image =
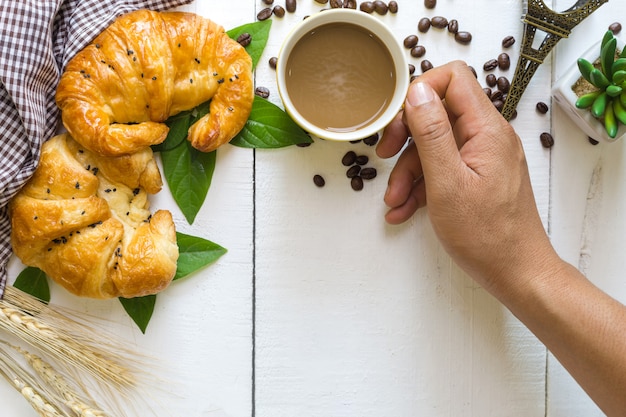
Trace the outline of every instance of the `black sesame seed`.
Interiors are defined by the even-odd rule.
[[[189,81],[192,85],[193,83],[193,79],[189,79]]]
[[[200,60],[198,58],[194,58],[195,62],[199,64],[200,64]]]
[[[152,80],[157,80],[157,78],[158,77],[154,76],[153,75]]]
[[[133,195],[135,196],[139,194],[140,193],[140,189],[139,188],[135,188],[133,191]]]
[[[224,78],[222,78],[217,81],[219,85],[220,84],[224,83],[224,80],[225,82]]]

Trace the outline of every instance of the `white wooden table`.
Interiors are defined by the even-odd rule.
[[[385,225],[383,195],[392,161],[377,160],[372,146],[317,141],[310,147],[252,151],[227,145],[218,150],[217,167],[207,201],[192,227],[173,203],[167,188],[154,201],[152,206],[172,209],[179,230],[215,241],[228,249],[228,254],[196,276],[176,282],[159,296],[155,313],[145,336],[136,329],[117,301],[78,300],[54,286],[53,302],[111,320],[111,327],[135,349],[149,352],[176,395],[162,416],[302,417],[459,416],[589,417],[602,414],[527,329],[455,265],[440,246],[423,211],[401,226]],[[626,217],[620,215],[626,204],[622,191],[626,171],[624,142],[592,146],[557,107],[544,116],[534,111],[537,101],[550,102],[551,82],[582,52],[601,37],[609,24],[626,15],[626,3],[612,0],[575,29],[538,71],[518,108],[519,116],[512,122],[524,142],[540,214],[558,251],[567,260],[583,268],[590,278],[621,301],[626,301],[625,257],[620,253],[626,237]],[[399,40],[416,32],[420,17],[440,15],[458,20],[461,28],[475,35],[470,46],[458,45],[447,31],[433,30],[419,37],[428,50],[425,57],[435,65],[462,58],[477,69],[484,86],[483,63],[502,52],[501,39],[510,34],[519,40],[509,52],[513,62],[511,70],[495,73],[512,77],[522,35],[522,0],[460,2],[440,0],[435,10],[426,10],[421,0],[398,0],[400,13],[378,17],[394,28]],[[280,105],[269,58],[277,54],[283,37],[300,19],[322,8],[312,0],[298,0],[297,11],[273,22],[270,39],[256,73],[256,84],[270,88],[272,101]],[[260,0],[198,1],[184,9],[210,17],[228,29],[254,21],[263,4]],[[350,149],[368,156],[380,175],[360,192],[352,192],[340,159]],[[6,383],[0,383],[3,415],[26,417],[35,413]],[[551,130],[557,144],[549,151],[540,146],[539,134]],[[574,0],[545,1],[556,10],[568,9]],[[326,186],[320,189],[311,182],[314,173],[326,177]],[[13,279],[22,266],[13,261],[10,268]],[[410,58],[419,67],[420,59]]]

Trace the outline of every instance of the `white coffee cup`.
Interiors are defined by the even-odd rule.
[[[278,88],[285,110],[299,126],[311,134],[323,139],[342,141],[351,141],[366,138],[380,131],[391,122],[403,106],[410,81],[409,69],[405,49],[390,29],[379,19],[361,11],[349,9],[330,9],[308,17],[298,24],[285,39],[278,56],[276,71]],[[366,122],[351,129],[335,129],[319,126],[307,119],[297,107],[289,94],[287,78],[290,76],[288,66],[289,58],[299,41],[319,28],[334,23],[344,23],[357,26],[377,37],[384,46],[392,60],[395,73],[395,87],[390,90],[390,97],[386,98],[386,107]],[[328,85],[319,85],[314,93],[319,95],[328,94]],[[341,103],[336,103],[336,112],[346,111]],[[367,70],[367,64],[360,69]],[[362,88],[368,88],[368,84],[364,84]]]

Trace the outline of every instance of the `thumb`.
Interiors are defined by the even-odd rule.
[[[410,131],[417,148],[424,173],[425,179],[432,178],[439,178],[439,174],[450,175],[450,168],[459,164],[461,160],[456,142],[448,115],[442,101],[432,87],[428,83],[418,81],[411,84],[408,92],[404,110],[405,121]]]

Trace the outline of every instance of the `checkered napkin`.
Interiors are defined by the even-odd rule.
[[[138,9],[163,10],[190,3],[194,0],[0,0],[0,299],[8,278],[6,266],[11,254],[10,239],[10,224],[7,211],[7,203],[31,176],[38,164],[42,143],[53,136],[58,128],[59,112],[55,103],[55,92],[62,70],[70,59],[104,29],[119,15]]]

